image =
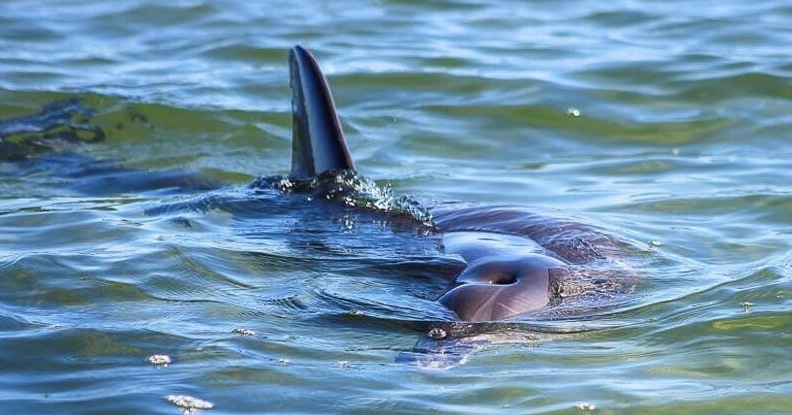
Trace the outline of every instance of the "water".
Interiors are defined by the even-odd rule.
[[[37,163],[0,163],[0,413],[179,413],[171,395],[189,395],[215,404],[205,413],[724,413],[792,413],[792,344],[791,187],[792,8],[783,1],[662,2],[468,1],[276,2],[254,5],[243,2],[11,2],[0,3],[0,119],[35,114],[48,103],[76,97],[94,112],[89,121],[105,133],[104,140],[80,148],[82,156],[144,170],[172,168],[197,172],[231,187],[182,193],[136,189],[102,195],[80,193],[80,179],[50,175]],[[298,42],[313,50],[329,77],[358,168],[370,179],[430,206],[448,202],[518,205],[578,217],[632,243],[643,274],[632,293],[581,318],[537,317],[525,326],[493,328],[489,344],[466,357],[465,363],[445,370],[426,370],[397,360],[427,330],[426,322],[447,317],[431,298],[445,287],[436,275],[454,264],[436,253],[435,238],[418,227],[363,211],[247,188],[256,177],[288,172],[291,127],[286,50]],[[160,353],[173,358],[167,367],[154,367],[145,359]]]

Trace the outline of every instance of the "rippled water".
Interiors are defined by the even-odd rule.
[[[37,114],[47,104],[71,98],[94,113],[71,120],[84,140],[101,130],[104,139],[81,146],[79,158],[0,162],[0,413],[179,413],[177,394],[213,402],[211,413],[779,413],[792,409],[792,278],[790,242],[792,215],[792,63],[792,7],[781,1],[656,2],[474,1],[270,2],[40,2],[11,0],[0,3],[0,119]],[[631,243],[642,274],[632,293],[580,317],[548,316],[488,328],[486,345],[465,356],[464,364],[428,371],[397,358],[412,349],[431,321],[449,317],[432,299],[446,287],[442,275],[455,261],[438,254],[436,237],[419,225],[361,210],[248,186],[256,177],[288,172],[291,126],[286,58],[288,48],[298,42],[313,50],[329,78],[358,168],[370,179],[432,207],[449,202],[515,205],[579,218]],[[78,172],[100,160],[133,168],[193,171],[231,186],[180,192],[108,184]],[[154,366],[146,360],[157,353],[171,356],[168,367]]]

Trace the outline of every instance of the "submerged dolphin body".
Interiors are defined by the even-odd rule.
[[[470,322],[501,321],[544,309],[562,294],[557,280],[581,273],[573,271],[576,265],[608,260],[610,255],[619,251],[617,242],[592,228],[572,222],[535,215],[518,208],[502,207],[468,207],[433,211],[434,224],[441,233],[444,253],[461,256],[467,266],[454,278],[449,289],[436,300],[454,312],[460,320]],[[289,55],[291,77],[293,120],[293,147],[291,179],[304,180],[332,170],[353,170],[354,166],[348,151],[329,87],[314,57],[302,46],[294,46]]]

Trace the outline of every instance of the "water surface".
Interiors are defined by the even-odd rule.
[[[179,413],[167,395],[190,395],[215,404],[207,413],[734,413],[785,413],[792,407],[792,319],[791,190],[792,8],[783,1],[718,2],[408,1],[265,3],[184,1],[107,3],[10,0],[0,4],[0,119],[36,114],[48,103],[76,98],[94,114],[73,121],[102,129],[104,139],[78,148],[85,160],[103,160],[142,170],[171,168],[198,172],[230,187],[182,192],[130,189],[98,195],[82,193],[77,179],[38,161],[0,163],[0,413]],[[448,370],[425,370],[395,358],[411,349],[431,321],[449,317],[432,299],[446,287],[437,275],[454,262],[437,254],[436,238],[419,226],[361,211],[247,187],[258,177],[289,172],[291,121],[286,59],[288,48],[299,42],[314,51],[329,78],[358,168],[379,185],[432,206],[443,203],[510,204],[577,217],[633,244],[643,272],[632,294],[586,315],[529,318],[525,325],[495,329],[492,343]],[[170,355],[172,364],[157,368],[145,360],[156,353]]]

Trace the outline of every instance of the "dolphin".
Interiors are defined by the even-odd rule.
[[[602,308],[601,299],[632,291],[635,272],[632,267],[634,247],[574,218],[554,212],[547,214],[521,207],[442,204],[428,209],[429,220],[423,215],[428,212],[406,210],[410,227],[417,220],[429,226],[440,242],[439,250],[453,260],[424,265],[430,273],[449,280],[447,287],[438,291],[435,300],[447,313],[448,318],[425,322],[430,326],[410,352],[401,353],[395,360],[414,363],[425,368],[447,368],[463,359],[473,349],[499,339],[488,335],[513,321],[524,324],[569,312],[580,313],[590,304]],[[56,176],[75,179],[65,182],[71,190],[94,195],[152,191],[186,193],[221,188],[223,184],[190,172],[175,170],[144,171],[127,168],[122,163],[97,160],[74,152],[75,146],[104,139],[103,131],[82,121],[91,112],[74,100],[48,105],[41,114],[0,121],[0,159],[20,163],[18,175],[48,169]],[[337,200],[360,190],[343,180],[350,178],[359,179],[347,144],[329,85],[313,55],[299,44],[289,51],[290,84],[292,92],[292,156],[287,188],[280,187],[283,177],[262,177],[247,186],[257,192],[263,188],[279,189],[284,193],[308,191],[324,199]],[[145,212],[152,214],[185,208],[201,209],[204,199],[177,201],[150,208]]]
[[[568,278],[577,278],[594,287],[605,284],[609,279],[599,278],[597,272],[583,273],[578,267],[588,265],[597,270],[597,264],[608,262],[623,251],[620,243],[597,229],[571,221],[535,214],[520,208],[502,206],[490,207],[468,206],[448,209],[439,208],[432,211],[435,227],[441,235],[442,250],[447,254],[461,257],[466,266],[451,280],[448,289],[436,300],[464,322],[484,322],[501,321],[544,310],[564,295],[564,285],[558,281]],[[355,169],[336,110],[329,85],[313,55],[298,44],[290,50],[289,61],[291,78],[293,121],[292,165],[290,179],[307,180],[329,172]]]
[[[571,218],[539,214],[520,207],[506,206],[453,206],[434,207],[431,211],[432,225],[440,236],[441,249],[445,254],[461,259],[462,267],[456,261],[452,272],[448,287],[436,300],[462,322],[499,322],[534,313],[541,313],[581,292],[606,295],[631,289],[630,279],[620,263],[626,252],[624,243],[591,226],[585,225]],[[64,145],[67,150],[75,143],[97,141],[103,138],[102,131],[71,120],[75,116],[88,116],[87,110],[74,101],[47,106],[42,114],[0,122],[0,160],[29,160],[33,155],[48,154],[44,161],[56,166],[60,175],[80,179],[70,186],[75,190],[93,194],[124,191],[131,192],[165,189],[180,191],[214,189],[222,185],[192,173],[177,170],[145,171],[130,169],[118,163],[99,161],[69,153],[56,153]],[[289,51],[290,84],[292,92],[292,163],[288,178],[294,183],[305,183],[324,176],[356,172],[329,85],[313,55],[298,44]],[[73,133],[57,132],[64,125],[72,127]],[[23,138],[17,142],[8,138],[21,134]]]

